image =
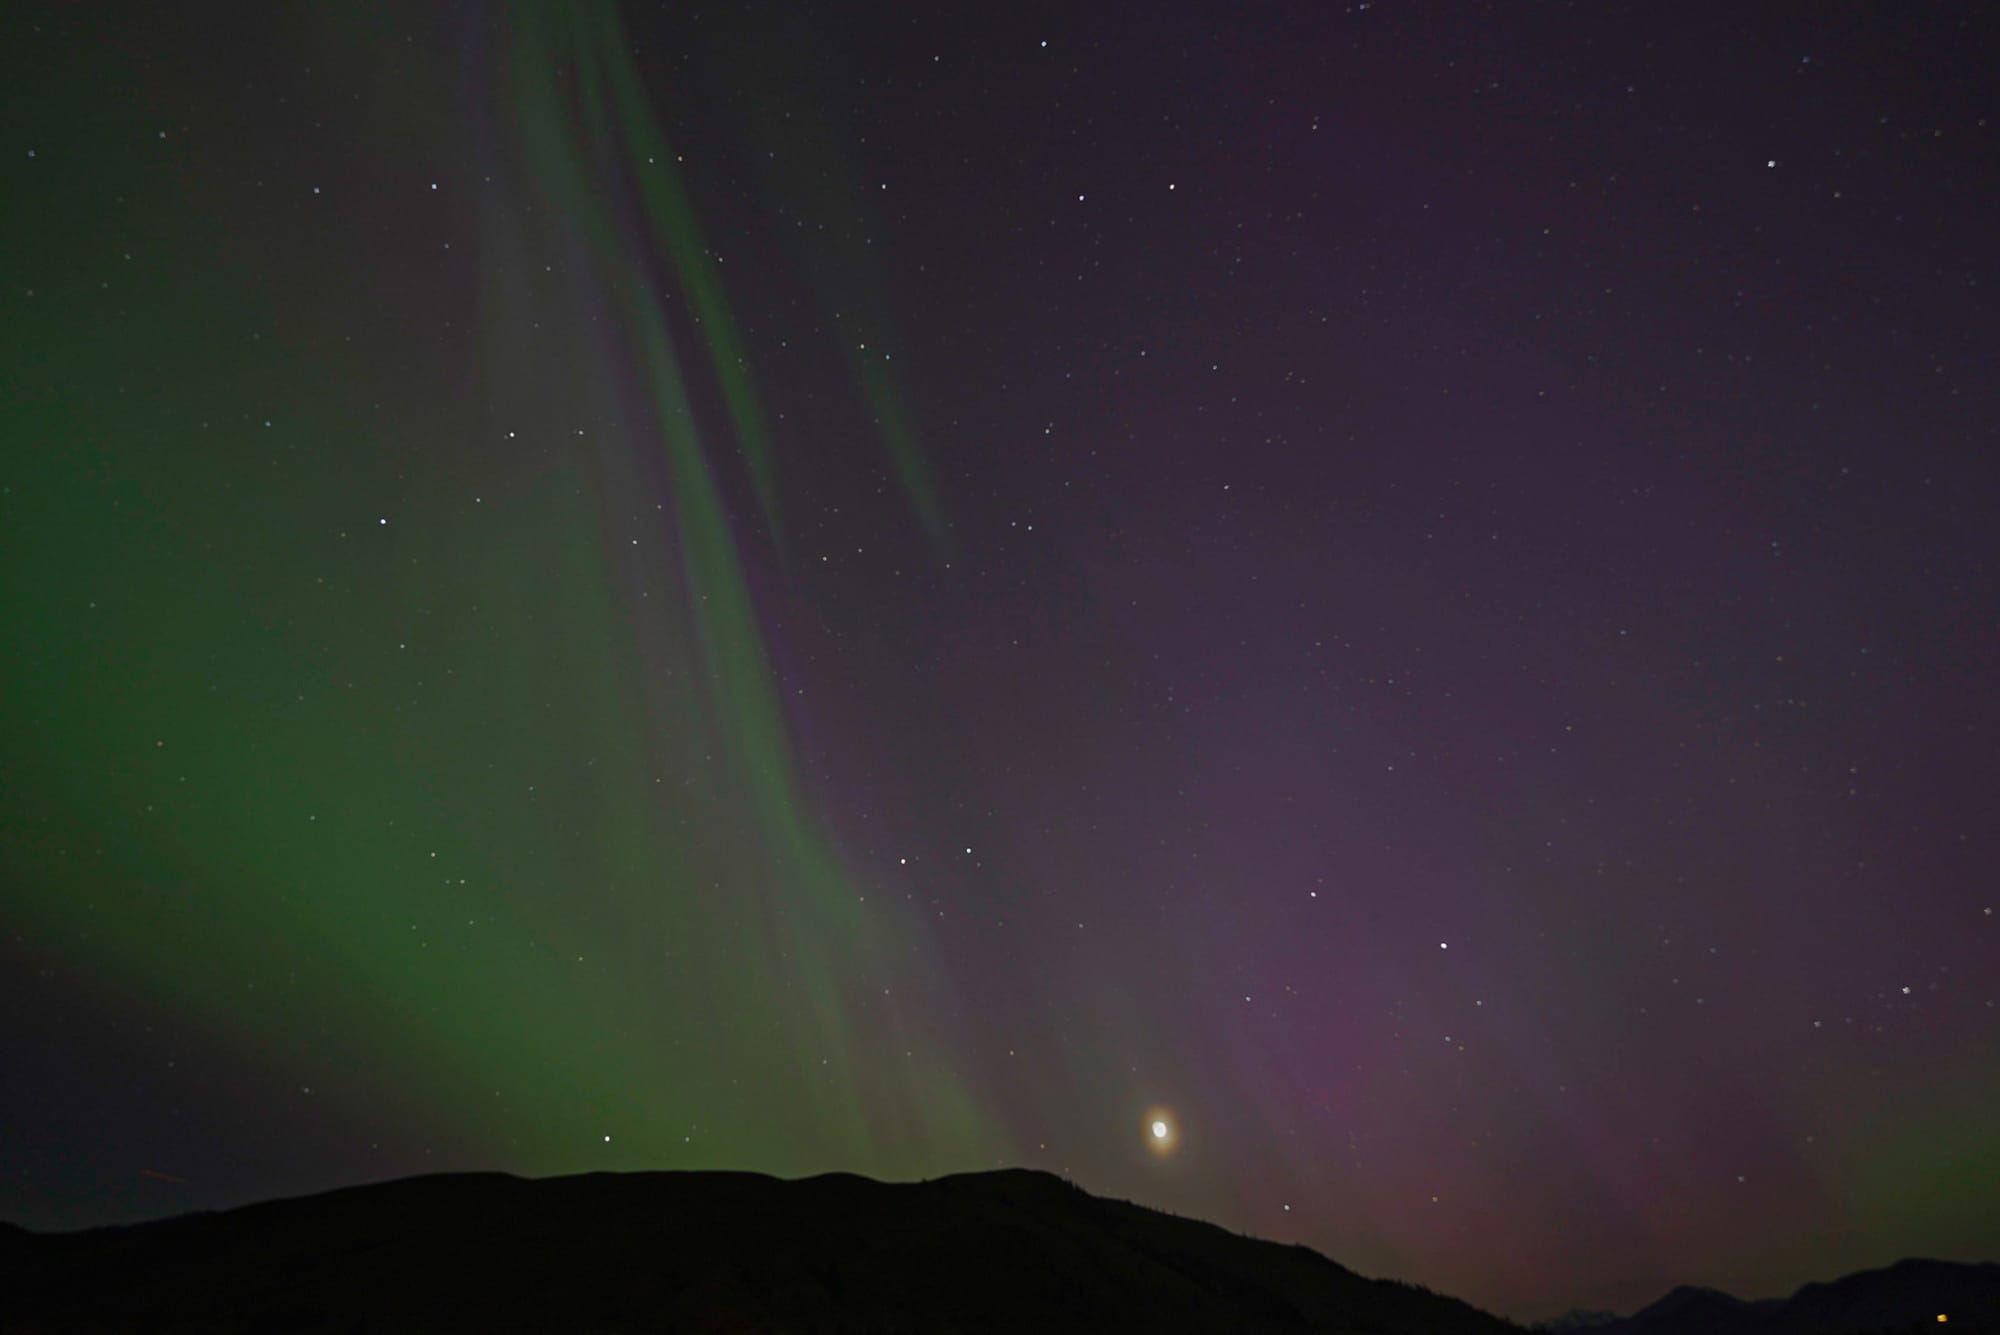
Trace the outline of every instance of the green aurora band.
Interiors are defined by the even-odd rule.
[[[49,207],[11,216],[5,240],[43,291],[8,323],[4,591],[17,631],[1,666],[8,908],[84,970],[330,1100],[355,1127],[444,1147],[449,1161],[527,1171],[722,1165],[903,1175],[996,1161],[1004,1141],[945,1058],[915,923],[852,874],[801,776],[720,474],[739,461],[775,554],[783,552],[781,477],[724,287],[610,7],[511,9],[484,109],[495,117],[490,183],[457,179],[480,243],[478,338],[489,421],[452,422],[422,396],[418,370],[389,366],[339,334],[341,272],[365,271],[365,238],[329,237],[362,253],[318,267],[264,239],[178,140],[151,143],[143,82],[131,69],[76,71],[93,104],[74,142],[48,154]],[[863,378],[923,525],[938,530],[935,502],[889,389]],[[688,385],[698,379],[719,393],[736,451],[719,453],[698,432]],[[661,287],[677,292],[703,346],[683,353]],[[589,343],[520,337],[538,322],[592,331]],[[501,457],[475,443],[517,433],[544,445]],[[416,125],[457,111],[433,104],[389,116]],[[365,51],[365,30],[306,39]],[[84,235],[36,219],[96,219]]]

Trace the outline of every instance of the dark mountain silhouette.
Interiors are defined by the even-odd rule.
[[[1968,1265],[1908,1258],[1889,1267],[1803,1287],[1782,1305],[1771,1328],[1775,1335],[1847,1335],[1851,1332],[1898,1328],[1913,1321],[1934,1329],[1936,1313],[1951,1316],[1950,1329],[2000,1330],[2000,1264]]]
[[[1883,1335],[1921,1330],[1954,1334],[2000,1332],[2000,1264],[1964,1264],[1910,1258],[1886,1268],[1857,1273],[1826,1283],[1807,1284],[1787,1299],[1746,1301],[1715,1290],[1683,1286],[1628,1318],[1607,1318],[1602,1313],[1576,1313],[1541,1325],[1548,1330],[1588,1330],[1591,1335]]]
[[[525,1180],[497,1174],[424,1177],[140,1225],[47,1236],[0,1228],[0,1326],[11,1332],[411,1331],[960,1332],[1370,1332],[1377,1335],[1504,1335],[1519,1328],[1424,1288],[1363,1278],[1304,1248],[1276,1244],[1089,1194],[1042,1172],[1000,1171],[897,1186],[841,1174],[790,1182],[748,1173],[652,1173]]]
[[[1622,1323],[1603,1329],[1616,1335],[1714,1335],[1747,1335],[1758,1328],[1775,1301],[1748,1302],[1717,1290],[1693,1286],[1680,1286]]]

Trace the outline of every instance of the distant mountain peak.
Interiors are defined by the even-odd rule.
[[[1591,1327],[1592,1335],[1862,1335],[1938,1328],[1937,1317],[1945,1314],[1949,1331],[2000,1331],[2000,1265],[1958,1263],[1908,1257],[1886,1267],[1804,1285],[1789,1298],[1748,1301],[1715,1289],[1684,1284],[1628,1318]]]
[[[1614,1312],[1595,1309],[1575,1309],[1557,1317],[1535,1322],[1533,1330],[1559,1333],[1568,1332],[1593,1331],[1622,1322],[1624,1318]]]

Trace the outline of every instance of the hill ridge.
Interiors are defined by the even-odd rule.
[[[11,1253],[9,1330],[188,1330],[628,1330],[639,1324],[689,1331],[1096,1331],[1137,1327],[1153,1332],[1371,1331],[1381,1335],[1499,1335],[1519,1328],[1458,1300],[1394,1281],[1365,1278],[1306,1248],[1276,1243],[1089,1193],[1055,1174],[1003,1168],[896,1184],[838,1172],[793,1180],[733,1171],[602,1173],[540,1179],[488,1173],[426,1175],[143,1223],[57,1234],[20,1234]]]

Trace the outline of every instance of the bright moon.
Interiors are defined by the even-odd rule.
[[[1169,1108],[1155,1106],[1147,1110],[1142,1124],[1147,1148],[1155,1157],[1164,1158],[1172,1157],[1180,1147],[1180,1131],[1177,1119]]]

